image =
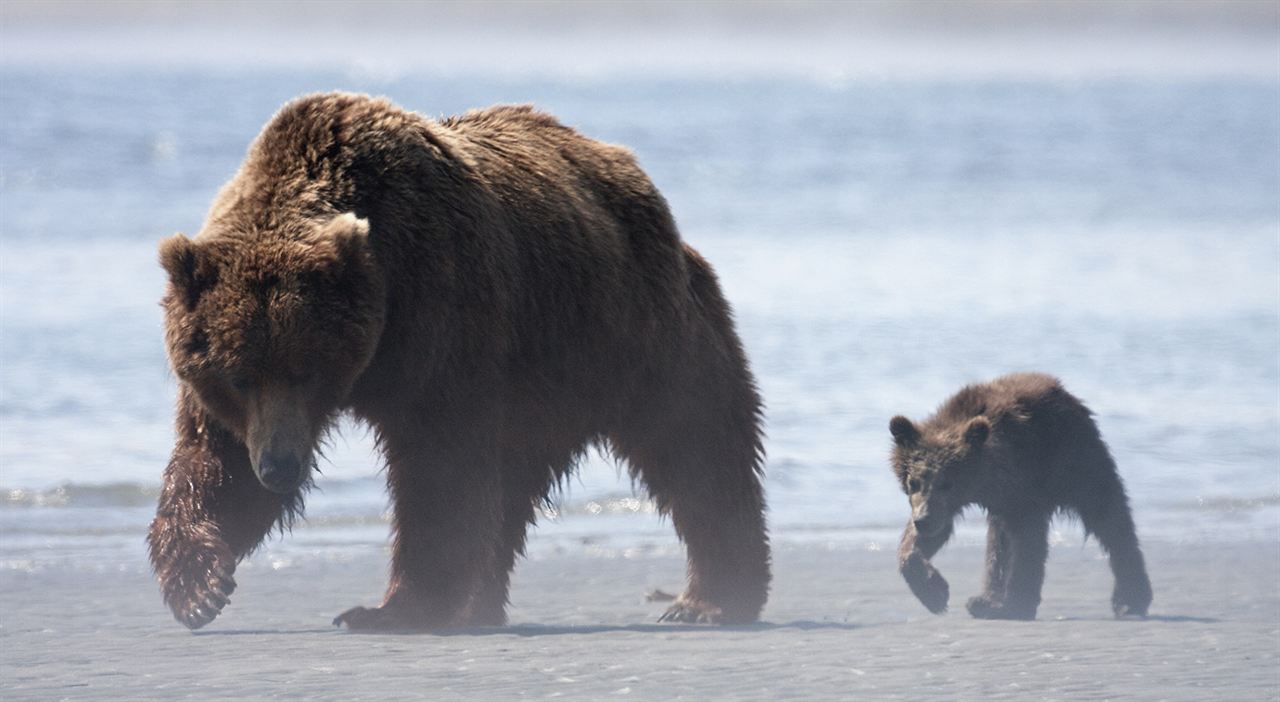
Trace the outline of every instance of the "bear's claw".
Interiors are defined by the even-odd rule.
[[[1034,620],[1036,616],[1036,607],[1022,606],[996,601],[984,596],[976,596],[968,600],[966,607],[971,616],[978,619],[1001,620]]]
[[[1112,598],[1112,608],[1116,618],[1143,618],[1147,616],[1152,597],[1151,587],[1144,579],[1138,582],[1127,582],[1118,580]]]
[[[1120,619],[1126,618],[1135,619],[1145,619],[1147,616],[1147,608],[1121,603],[1115,603],[1113,607],[1115,618]]]
[[[345,626],[352,631],[418,632],[446,628],[450,622],[434,620],[418,611],[402,606],[384,604],[380,607],[367,607],[359,606],[351,608],[334,618],[332,624],[337,627]]]
[[[198,629],[213,621],[230,602],[230,595],[234,592],[236,585],[234,579],[228,569],[218,564],[210,568],[201,582],[197,582],[185,602],[172,604],[175,619],[191,630]]]
[[[679,599],[659,617],[658,622],[675,623],[710,624],[718,624],[723,622],[724,616],[721,608],[708,603]]]
[[[381,613],[381,608],[370,608],[358,606],[347,610],[335,617],[332,621],[333,626],[338,627],[346,626],[350,630],[374,629],[381,628],[378,621],[386,618],[377,616]]]

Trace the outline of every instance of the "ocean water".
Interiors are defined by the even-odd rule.
[[[144,538],[168,452],[175,387],[162,350],[156,242],[175,231],[195,233],[218,186],[234,172],[250,140],[283,102],[302,93],[336,88],[381,94],[433,117],[500,102],[531,102],[596,138],[629,146],[668,198],[685,238],[714,262],[767,402],[767,488],[774,541],[892,549],[908,508],[888,469],[888,418],[898,413],[921,418],[962,384],[1021,369],[1054,373],[1091,406],[1126,479],[1141,537],[1176,542],[1280,538],[1280,85],[1266,78],[1002,79],[510,79],[405,74],[394,78],[321,71],[6,68],[0,77],[0,570],[54,566],[145,569]],[[387,545],[387,506],[377,457],[365,429],[347,422],[332,443],[303,525],[268,548],[273,567]],[[532,556],[567,549],[627,557],[677,549],[672,530],[610,460],[592,456],[533,535]],[[1079,543],[1079,525],[1057,522],[1056,542]],[[973,514],[957,538],[981,540],[981,519]]]

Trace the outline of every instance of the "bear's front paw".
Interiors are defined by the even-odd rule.
[[[176,555],[162,563],[157,572],[165,601],[178,621],[190,629],[195,630],[213,621],[228,604],[236,586],[233,576],[235,559],[229,548],[220,539],[207,539],[181,549],[175,549]]]
[[[966,607],[968,611],[974,618],[996,620],[1035,620],[1036,608],[1001,602],[994,599],[989,596],[976,596],[968,600]]]
[[[417,632],[457,627],[463,625],[458,616],[433,615],[431,609],[417,605],[399,598],[392,598],[379,607],[365,607],[359,606],[349,609],[333,619],[333,626],[345,626],[352,631]]]
[[[337,627],[345,626],[351,630],[388,630],[406,627],[398,623],[392,613],[381,607],[372,608],[357,606],[346,611],[334,618],[332,624]]]
[[[665,611],[658,621],[660,622],[702,624],[721,624],[726,623],[724,614],[721,608],[708,602],[681,597]]]
[[[929,611],[935,614],[940,614],[946,612],[949,599],[949,584],[942,575],[921,557],[913,556],[903,565],[902,574],[912,592]]]

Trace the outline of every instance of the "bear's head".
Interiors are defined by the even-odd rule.
[[[175,373],[206,413],[245,443],[256,476],[265,488],[282,494],[296,490],[309,480],[317,443],[343,405],[356,379],[371,361],[382,331],[386,303],[383,285],[370,246],[367,222],[349,213],[294,226],[288,235],[227,231],[228,225],[210,224],[203,235],[192,240],[178,234],[161,243],[160,260],[170,279],[164,301],[167,351]]]
[[[918,533],[922,535],[936,534],[946,528],[965,505],[972,503],[984,445],[990,435],[991,425],[985,417],[975,417],[962,426],[945,430],[924,430],[903,416],[894,416],[889,425],[895,444],[892,456],[893,469],[903,490],[909,497],[912,509],[912,519]]]

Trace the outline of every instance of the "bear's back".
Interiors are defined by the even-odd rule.
[[[946,401],[926,423],[937,432],[961,428],[975,417],[984,417],[991,423],[993,433],[998,439],[1011,440],[1019,437],[1048,439],[1055,433],[1076,431],[1082,423],[1092,425],[1091,414],[1087,407],[1065,389],[1057,378],[1043,373],[1016,373],[999,377],[990,381],[966,386]]]
[[[598,208],[610,214],[638,206],[652,209],[643,216],[665,219],[669,217],[660,195],[629,149],[592,139],[529,105],[498,105],[447,118],[434,125],[437,136],[449,149],[450,155],[465,163],[485,184],[511,205],[519,205],[521,210],[537,209],[540,201],[573,207],[575,211],[588,211]]]

